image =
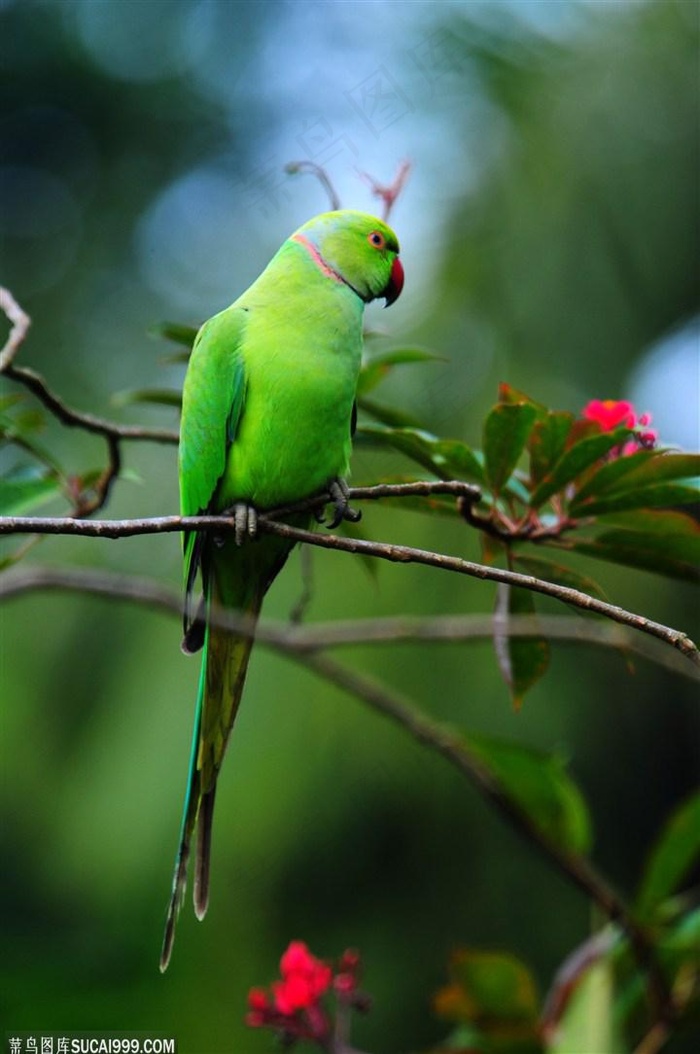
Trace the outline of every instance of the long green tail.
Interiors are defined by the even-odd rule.
[[[232,726],[239,707],[253,641],[251,637],[239,637],[223,628],[211,625],[210,611],[207,612],[207,623],[198,692],[187,785],[178,851],[176,856],[171,897],[168,909],[159,969],[164,972],[170,960],[174,941],[176,923],[184,898],[192,837],[197,830],[193,894],[195,914],[201,921],[208,907],[212,825],[217,778]],[[248,614],[256,620],[260,607],[261,597],[249,609]]]

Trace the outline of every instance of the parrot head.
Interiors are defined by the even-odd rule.
[[[392,304],[400,295],[404,280],[403,268],[398,256],[399,246],[396,234],[381,220],[369,214],[351,210],[340,210],[321,214],[304,224],[291,238],[305,245],[312,253],[320,266],[345,283],[365,302],[384,297],[386,306]]]

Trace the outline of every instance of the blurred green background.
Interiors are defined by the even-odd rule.
[[[304,159],[325,165],[347,207],[374,208],[358,170],[389,182],[400,159],[411,158],[414,173],[393,214],[408,280],[402,298],[386,316],[371,308],[367,322],[392,340],[431,347],[443,360],[400,370],[379,392],[438,432],[479,444],[480,422],[503,380],[552,405],[576,411],[591,398],[632,398],[670,444],[696,447],[698,395],[698,6],[686,2],[340,3],[190,0],[1,0],[0,33],[3,62],[0,176],[2,279],[34,319],[22,356],[74,405],[121,420],[175,426],[171,410],[114,405],[115,391],[181,385],[183,366],[167,362],[168,346],[147,333],[160,320],[197,323],[223,307],[256,276],[288,233],[328,203],[315,180],[283,174],[286,161]],[[242,1026],[247,990],[272,979],[287,941],[304,938],[319,956],[359,947],[375,1006],[353,1035],[358,1047],[395,1054],[435,1044],[446,1032],[429,1007],[456,945],[509,948],[531,963],[544,991],[558,962],[590,931],[590,905],[493,814],[458,774],[362,706],[270,652],[258,649],[218,796],[210,912],[201,926],[185,906],[170,970],[161,978],[157,963],[185,780],[198,663],[180,655],[178,622],[122,603],[36,594],[3,607],[0,640],[2,722],[0,1019],[12,1030],[151,1029],[177,1036],[182,1054],[267,1051],[272,1038]],[[407,692],[437,718],[565,754],[594,811],[596,863],[628,893],[663,818],[698,778],[700,724],[691,683],[641,660],[631,675],[618,655],[558,644],[551,671],[514,714],[488,644],[355,648],[342,656]],[[316,552],[311,618],[491,610],[493,588],[424,569],[381,566],[373,578],[347,555]],[[179,540],[170,536],[121,541],[46,539],[28,559],[148,575],[179,588]],[[125,448],[129,478],[114,489],[110,517],[176,512],[175,448],[135,444]],[[615,602],[697,635],[697,610],[690,588],[649,575],[588,564]],[[458,525],[372,506],[363,523],[370,536],[478,557],[477,540]],[[44,439],[76,473],[100,465],[101,443],[51,426]],[[266,615],[285,618],[302,589],[298,553],[268,597]],[[362,481],[404,465],[358,450],[353,479]]]

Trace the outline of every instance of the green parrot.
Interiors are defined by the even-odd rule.
[[[402,292],[403,273],[396,234],[380,219],[357,211],[342,210],[318,215],[289,237],[257,280],[232,305],[203,324],[195,341],[184,385],[179,457],[181,511],[184,516],[227,512],[235,517],[235,532],[187,532],[184,539],[184,652],[203,651],[185,803],[160,963],[164,971],[171,957],[177,916],[184,896],[191,840],[197,828],[193,898],[196,917],[203,919],[208,905],[212,821],[217,780],[242,693],[252,642],[217,624],[213,612],[233,610],[256,620],[265,594],[284,563],[294,543],[271,535],[256,537],[256,510],[270,510],[327,491],[336,507],[331,527],[354,514],[348,509],[346,476],[348,472],[362,344],[362,319],[365,304],[382,296],[389,306]],[[197,605],[192,598],[198,573],[201,577],[203,598]],[[289,520],[304,527],[312,521],[307,512]]]

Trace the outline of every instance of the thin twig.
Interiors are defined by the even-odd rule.
[[[286,173],[292,175],[303,173],[309,173],[315,176],[321,183],[329,198],[331,210],[335,211],[341,209],[341,204],[340,199],[328,175],[323,167],[310,160],[303,160],[299,161],[288,162],[284,167]]]
[[[23,385],[63,424],[68,427],[77,427],[88,432],[110,439],[125,440],[141,440],[167,444],[176,444],[179,438],[178,432],[173,430],[131,425],[122,425],[70,407],[51,390],[42,376],[32,369],[15,366],[11,361],[2,371],[5,376]]]
[[[374,196],[379,198],[383,203],[382,219],[388,220],[395,203],[402,191],[411,169],[411,164],[407,159],[399,164],[395,177],[391,184],[387,185],[380,184],[375,178],[364,172],[360,172],[360,176],[369,186]]]
[[[142,440],[163,443],[178,443],[178,435],[175,431],[117,424],[70,407],[50,389],[43,377],[32,369],[15,365],[14,360],[30,326],[30,319],[7,289],[0,287],[0,308],[14,325],[0,354],[0,374],[26,388],[63,425],[80,429],[99,436],[105,441],[107,449],[107,464],[98,478],[89,488],[90,496],[77,485],[73,498],[73,512],[75,518],[87,517],[100,510],[107,502],[113,484],[121,471],[121,440]]]
[[[24,340],[31,323],[31,318],[23,310],[17,302],[10,291],[4,287],[0,286],[0,308],[12,324],[7,340],[0,353],[0,373],[4,372],[11,363]]]
[[[484,565],[445,554],[394,544],[310,531],[268,518],[268,514],[260,514],[257,527],[261,533],[271,533],[288,539],[342,552],[357,553],[391,562],[419,564],[450,572],[525,588],[600,615],[662,640],[676,649],[693,663],[700,666],[700,652],[692,640],[684,633],[617,606],[590,596],[578,590],[501,568]],[[58,534],[113,538],[188,530],[235,531],[234,517],[208,515],[196,517],[171,516],[146,519],[89,521],[72,518],[8,517],[0,518],[0,535],[21,533]],[[351,500],[367,497],[371,487],[349,492]],[[395,493],[408,494],[413,484],[399,484]],[[319,503],[317,498],[306,504],[307,509]],[[386,496],[389,485],[383,485],[382,494]]]

